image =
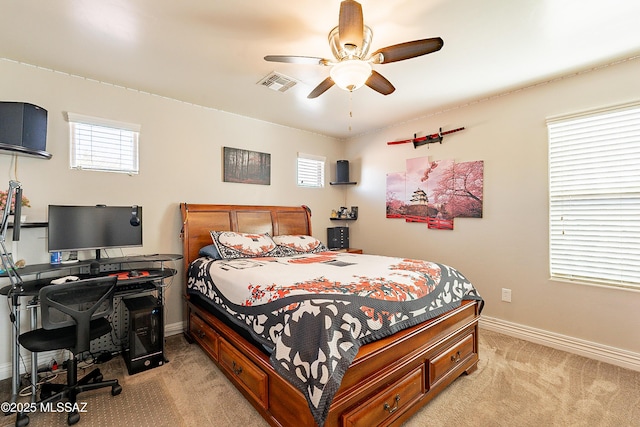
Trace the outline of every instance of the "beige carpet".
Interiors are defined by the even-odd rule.
[[[640,426],[640,373],[524,341],[486,330],[480,330],[480,359],[478,370],[469,376],[462,376],[405,424],[406,427],[443,426],[583,426],[588,427],[603,426]]]
[[[640,426],[640,372],[631,371],[527,342],[482,329],[480,336],[480,359],[478,370],[469,376],[462,376],[406,423],[404,427],[446,426]],[[87,404],[87,413],[82,414],[79,426],[173,426],[264,427],[268,425],[244,399],[197,346],[188,344],[180,335],[167,339],[167,357],[171,360],[165,366],[131,376],[127,374],[122,359],[117,358],[101,366],[106,378],[117,377],[123,386],[122,394],[113,398],[108,390],[95,391],[81,397]],[[30,426],[65,426],[67,418],[64,414],[32,414]],[[10,394],[10,383],[4,380],[0,385],[0,401],[6,401]],[[15,416],[0,418],[0,426],[14,425]]]

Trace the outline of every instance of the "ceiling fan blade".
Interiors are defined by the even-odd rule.
[[[440,50],[443,46],[443,42],[442,38],[438,37],[436,38],[424,39],[407,42],[382,48],[372,54],[372,61],[375,63],[383,64],[400,61],[416,57],[434,52]]]
[[[267,61],[274,62],[292,63],[296,64],[317,65],[329,65],[329,60],[323,58],[302,56],[278,55],[268,55],[263,58]]]
[[[341,2],[339,16],[339,38],[341,46],[350,45],[362,48],[364,33],[364,26],[362,8],[361,4],[353,0],[346,0]]]
[[[312,99],[318,97],[330,88],[335,84],[331,77],[328,77],[324,80],[317,86],[313,90],[307,97],[308,99]]]
[[[366,80],[365,84],[372,89],[384,95],[389,95],[395,91],[395,87],[383,76],[379,73],[373,69],[371,76]]]

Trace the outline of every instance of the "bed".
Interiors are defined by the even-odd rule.
[[[275,426],[353,426],[400,425],[459,376],[473,372],[478,364],[478,323],[483,300],[462,274],[450,267],[424,261],[327,251],[312,235],[310,209],[304,207],[193,204],[181,203],[187,324],[185,335],[189,341],[197,343],[269,424]],[[246,246],[238,245],[235,239],[245,239]],[[351,286],[352,277],[357,277],[357,286]],[[383,274],[390,272],[393,282]]]

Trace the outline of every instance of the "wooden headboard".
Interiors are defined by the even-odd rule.
[[[184,269],[185,273],[189,264],[198,257],[198,253],[201,248],[212,243],[210,231],[231,231],[253,233],[268,233],[272,235],[281,235],[298,234],[311,235],[311,213],[308,207],[304,206],[291,207],[275,206],[222,205],[180,203],[183,223],[182,229]]]

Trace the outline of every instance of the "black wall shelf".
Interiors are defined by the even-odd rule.
[[[0,154],[15,154],[46,159],[52,159],[52,154],[48,152],[44,151],[29,149],[22,146],[15,145],[3,143],[0,143]]]

